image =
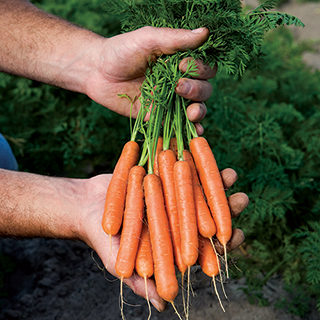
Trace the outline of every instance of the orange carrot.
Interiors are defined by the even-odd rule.
[[[120,278],[129,278],[132,274],[134,269],[136,256],[138,248],[141,233],[144,210],[143,178],[145,177],[146,173],[143,167],[139,165],[132,167],[129,173],[128,184],[123,222],[123,226],[121,234],[120,245],[116,261],[115,268],[117,273]]]
[[[160,137],[159,136],[156,150],[156,152],[154,160],[154,168],[153,170],[154,174],[158,175],[159,177],[159,170],[158,157],[159,153],[163,150],[163,139],[164,138]]]
[[[161,182],[160,178],[154,174],[148,174],[144,179],[144,183],[145,199],[147,211],[147,216],[150,233],[154,264],[154,274],[158,293],[163,299],[172,303],[179,291],[179,285],[175,273],[174,258],[172,245],[169,228],[169,224],[165,208]]]
[[[182,278],[187,268],[186,264],[182,261],[181,246],[181,239],[179,222],[179,218],[176,199],[175,190],[173,171],[174,164],[177,162],[175,153],[172,150],[168,149],[160,152],[158,160],[159,164],[160,177],[162,184],[166,209],[168,217],[173,245],[174,255],[175,259],[175,263],[182,275]]]
[[[189,308],[190,286],[190,267],[195,264],[198,258],[198,231],[193,189],[191,169],[187,161],[183,160],[178,160],[174,166],[174,176],[175,190],[179,219],[181,239],[181,248],[183,261],[187,266],[188,271],[187,276],[187,299],[185,312],[187,320],[189,317]]]
[[[220,263],[216,254],[215,253],[210,240],[199,235],[199,256],[198,261],[202,269],[205,274],[211,277],[214,277],[218,275],[220,270]]]
[[[102,221],[102,226],[104,230],[107,234],[111,236],[116,234],[119,232],[122,222],[125,203],[126,192],[127,188],[127,182],[130,169],[138,162],[139,154],[139,146],[135,141],[130,141],[125,144],[120,157],[118,161],[114,170],[113,175],[111,180],[107,191],[104,211]]]
[[[199,235],[199,256],[198,261],[204,273],[210,277],[211,277],[214,285],[215,292],[219,301],[221,308],[225,311],[222,304],[217,290],[215,278],[220,272],[220,262],[210,240],[210,239],[202,237],[203,236]]]
[[[203,237],[207,238],[211,238],[215,235],[216,231],[216,227],[205,198],[203,192],[198,176],[198,174],[194,162],[193,158],[191,154],[188,150],[184,150],[183,153],[184,159],[188,162],[191,169],[194,194],[198,228],[199,232]]]
[[[146,223],[144,223],[142,228],[138,251],[135,263],[135,267],[136,271],[140,277],[144,278],[145,284],[146,299],[148,304],[149,314],[148,320],[150,319],[151,315],[151,308],[149,300],[148,293],[147,279],[153,275],[154,270],[151,245],[149,231],[148,227]]]
[[[226,246],[232,235],[232,227],[231,214],[224,188],[220,173],[211,149],[206,139],[202,137],[197,137],[190,140],[190,149],[194,159],[204,191],[216,225],[217,231],[216,235],[221,244],[223,245],[225,254],[225,260],[227,259]],[[227,272],[228,274],[228,267]]]
[[[143,278],[149,278],[153,275],[154,271],[154,270],[151,245],[149,231],[147,224],[143,224],[139,244],[137,255],[135,263],[135,269],[139,276]]]
[[[174,176],[175,190],[179,217],[182,257],[185,264],[189,267],[196,263],[198,256],[198,232],[193,190],[191,170],[187,161],[182,160],[176,162],[174,166]]]

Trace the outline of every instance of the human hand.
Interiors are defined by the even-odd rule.
[[[111,179],[111,175],[98,175],[86,181],[86,190],[88,190],[82,206],[84,214],[81,219],[80,238],[96,251],[99,256],[109,272],[116,277],[115,264],[120,242],[120,235],[112,237],[112,251],[110,254],[110,241],[109,237],[103,230],[101,224],[104,208],[106,189]],[[242,193],[237,193],[229,197],[229,203],[233,217],[238,216],[247,206],[249,202],[246,194]],[[160,298],[157,292],[155,283],[153,279],[148,279],[148,295],[151,302],[157,310],[162,311],[166,308],[166,302]],[[123,281],[137,294],[145,298],[146,297],[144,280],[135,273],[129,278]],[[227,246],[229,252],[241,245],[244,240],[244,236],[242,231],[234,228],[232,237]],[[224,169],[221,173],[225,188],[229,188],[237,181],[237,173],[232,169]]]
[[[99,103],[118,113],[126,116],[130,116],[130,104],[127,98],[119,98],[118,94],[126,94],[132,99],[140,96],[140,88],[145,78],[144,74],[148,67],[149,59],[154,60],[162,54],[173,54],[178,51],[186,51],[188,48],[193,49],[199,46],[206,40],[209,35],[209,31],[205,28],[196,30],[184,30],[165,28],[144,27],[137,30],[112,37],[108,39],[96,39],[102,43],[93,46],[93,50],[100,48],[99,54],[93,61],[93,68],[89,77],[86,81],[86,87],[85,92],[90,98]],[[197,132],[201,135],[203,132],[203,128],[198,122],[203,119],[206,113],[206,107],[203,101],[207,100],[210,96],[212,91],[212,87],[208,80],[216,75],[217,68],[212,69],[205,65],[200,61],[196,61],[198,69],[198,76],[194,79],[188,79],[182,78],[178,83],[176,89],[176,93],[187,99],[194,101],[188,108],[187,112],[190,120],[196,123]],[[133,105],[132,112],[132,116],[136,118],[140,105],[139,99],[136,99]],[[179,66],[182,72],[186,71],[187,61],[191,58],[186,58],[181,61]]]

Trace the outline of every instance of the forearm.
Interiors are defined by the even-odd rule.
[[[47,237],[71,239],[78,239],[81,222],[77,214],[80,210],[81,206],[81,199],[84,197],[80,193],[82,189],[82,180],[49,177],[28,173],[8,171],[0,169],[0,237]]]
[[[26,0],[0,0],[0,71],[14,74],[74,91],[86,93],[85,85],[91,71],[91,64],[96,58],[91,51],[92,46],[95,46],[105,39],[94,33],[74,25],[64,20],[44,12],[40,10]]]

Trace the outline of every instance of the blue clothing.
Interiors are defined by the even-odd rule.
[[[9,144],[2,134],[0,132],[0,168],[9,170],[18,171],[18,165],[15,157]]]

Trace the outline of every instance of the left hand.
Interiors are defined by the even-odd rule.
[[[79,238],[85,242],[93,249],[94,249],[101,259],[109,272],[116,277],[118,277],[115,268],[115,264],[120,242],[120,235],[112,237],[112,251],[110,254],[110,243],[109,236],[103,231],[101,222],[104,209],[106,189],[111,179],[110,173],[93,177],[85,182],[87,192],[82,196],[84,202],[81,206],[82,210],[79,213],[80,226],[79,231]],[[240,214],[247,206],[249,202],[246,194],[242,193],[237,193],[229,197],[229,205],[234,217]],[[166,308],[166,302],[161,299],[157,292],[155,283],[153,279],[148,279],[148,295],[151,302],[157,310],[162,311]],[[146,298],[144,280],[135,273],[129,278],[123,280],[136,294]],[[232,237],[227,246],[229,252],[241,245],[244,240],[244,236],[242,231],[234,228]],[[237,173],[232,169],[224,169],[221,174],[226,189],[230,187],[237,181]]]

